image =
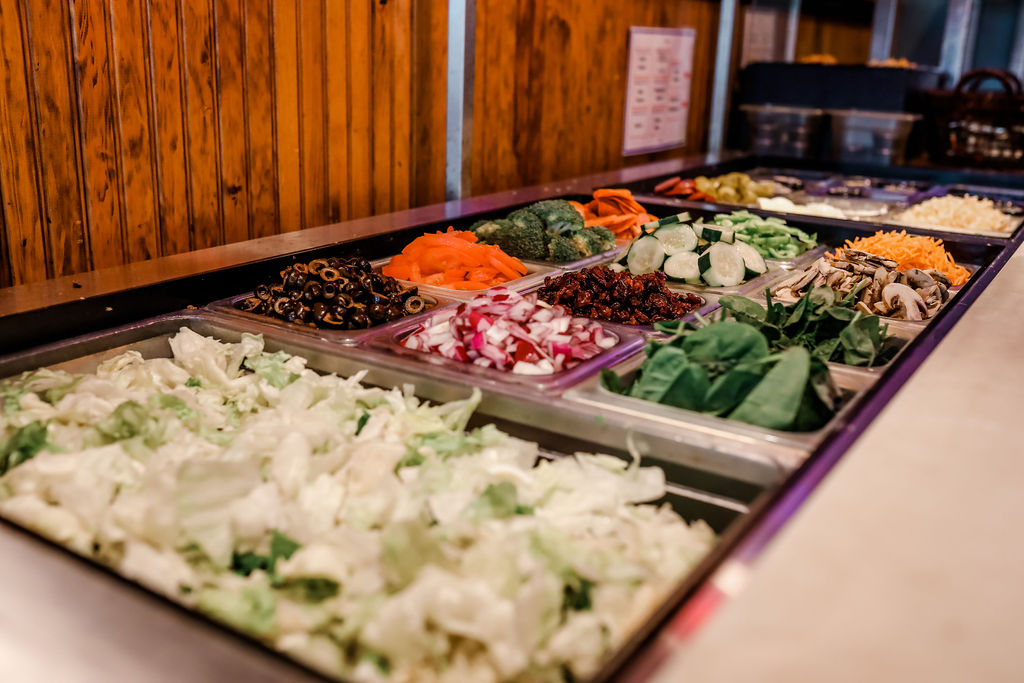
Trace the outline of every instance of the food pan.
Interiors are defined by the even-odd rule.
[[[588,267],[612,262],[623,255],[624,250],[628,247],[629,242],[623,243],[619,241],[614,248],[582,259],[566,262],[552,262],[529,259],[521,259],[526,264],[533,264],[550,268],[557,270],[576,270]]]
[[[1002,239],[1011,239],[1024,221],[1024,200],[1010,191],[991,189],[962,186],[938,186],[914,196],[908,204],[908,209],[929,199],[949,195],[961,197],[970,194],[983,198],[991,199],[999,210],[1009,219],[1009,229],[1004,231],[994,230],[985,230],[975,231],[957,227],[926,224],[902,221],[900,213],[884,217],[884,222],[898,226],[943,232],[985,236]]]
[[[93,372],[101,362],[127,350],[137,350],[146,357],[169,357],[170,351],[167,341],[182,325],[229,342],[241,338],[240,319],[202,311],[168,315],[109,331],[97,333],[0,359],[0,378],[45,366],[73,372]],[[749,509],[745,503],[677,484],[670,484],[662,501],[670,505],[689,521],[705,519],[717,533],[735,536]],[[679,582],[637,628],[620,649],[610,655],[605,668],[598,672],[597,679],[610,679],[616,666],[636,650],[670,613],[678,608],[694,588],[721,559],[724,548],[719,546]],[[334,348],[346,353],[337,355],[314,352],[315,348],[324,346],[323,340],[298,334],[284,328],[271,328],[277,336],[273,342],[268,338],[268,348],[287,348],[306,357],[311,368],[342,372],[365,364],[350,354],[355,350],[349,347]],[[256,651],[268,649],[257,641],[246,638]],[[195,612],[190,613],[201,622],[211,623],[209,619]],[[297,677],[306,667],[293,661]],[[217,623],[216,629],[234,633],[232,629]],[[122,581],[146,588],[143,584],[121,577]],[[246,657],[246,650],[241,650],[231,656]],[[275,651],[275,658],[287,661],[286,656]],[[183,621],[180,628],[191,628],[193,624]],[[116,611],[108,616],[117,619]],[[171,609],[189,609],[176,606]]]
[[[736,421],[617,394],[604,388],[598,376],[592,377],[566,392],[565,398],[587,405],[628,416],[638,431],[646,432],[661,428],[700,432],[716,442],[730,441],[736,447],[749,447],[766,452],[783,468],[792,469],[800,465],[806,458],[827,436],[847,422],[865,387],[865,383],[859,378],[840,374],[834,378],[838,388],[844,393],[844,402],[841,408],[825,426],[813,432],[787,432],[768,429]],[[630,383],[646,357],[644,353],[638,353],[611,369]]]
[[[970,283],[970,279],[980,270],[979,266],[968,263],[959,263],[972,274],[965,285],[949,287],[950,299],[939,310],[937,314],[929,319],[918,321],[905,320],[883,316],[879,316],[883,322],[889,324],[892,330],[900,330],[906,333],[919,331],[925,327],[944,310],[955,303],[957,295],[963,287]],[[777,271],[774,276],[761,286],[760,291],[743,291],[741,295],[763,304],[765,303],[764,292],[765,288],[771,289],[781,280],[788,276],[791,272],[783,271]]]
[[[469,375],[479,379],[484,387],[511,383],[533,387],[543,392],[556,391],[572,385],[631,354],[644,344],[644,336],[627,326],[601,322],[605,330],[617,339],[616,345],[567,370],[549,375],[524,375],[452,360],[436,354],[406,348],[399,343],[412,332],[425,318],[416,321],[402,320],[389,324],[370,337],[365,337],[365,344],[373,348],[431,365],[438,375],[457,382]]]
[[[436,297],[466,301],[472,299],[477,295],[498,287],[505,287],[513,291],[520,292],[542,282],[547,275],[561,273],[562,269],[538,262],[524,261],[524,264],[527,268],[527,274],[514,280],[481,290],[455,290],[404,280],[399,280],[405,287],[417,287],[421,294],[430,294]],[[371,262],[375,269],[379,269],[391,261],[389,257]]]
[[[386,323],[368,328],[355,330],[343,330],[317,327],[289,322],[277,318],[239,310],[235,305],[254,294],[250,292],[212,302],[205,307],[206,309],[251,322],[278,326],[293,332],[315,336],[324,340],[339,344],[354,344],[368,335],[382,328]],[[398,320],[403,321],[415,320],[430,313],[439,308],[455,303],[454,299],[430,294],[420,293],[427,304],[427,308],[419,313],[407,316]]]

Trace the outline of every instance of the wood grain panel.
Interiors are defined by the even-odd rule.
[[[275,94],[275,105],[277,149],[277,171],[280,220],[280,230],[285,232],[302,229],[303,201],[300,175],[301,171],[299,115],[298,70],[298,51],[297,8],[296,3],[289,0],[273,0]]]
[[[71,18],[69,7],[59,0],[40,0],[26,4],[26,27],[30,29],[33,70],[31,77],[38,136],[40,176],[50,263],[55,277],[91,269],[91,258],[85,226],[84,199],[82,192],[77,101],[72,75],[73,65],[69,30],[58,30],[69,27]]]
[[[150,108],[147,27],[143,0],[112,0],[109,5],[111,13],[111,34],[114,38],[114,70],[117,120],[119,131],[122,202],[126,228],[127,260],[134,261],[148,259],[160,254],[156,188],[153,159],[153,113]]]
[[[295,4],[299,13],[297,18],[299,55],[298,62],[298,77],[300,116],[299,121],[301,152],[301,191],[304,198],[302,227],[312,227],[326,223],[328,219],[326,145],[326,89],[325,13],[324,0],[302,0]]]
[[[3,67],[3,91],[0,95],[0,190],[4,203],[4,214],[10,266],[8,280],[15,284],[48,278],[39,180],[36,174],[36,143],[33,126],[24,47],[23,31],[25,23],[16,0],[0,0],[0,55]]]
[[[398,2],[387,4],[372,3],[372,66],[371,103],[374,119],[386,121],[389,127],[393,125],[394,90],[392,86],[394,77],[393,63],[389,57],[394,49],[394,24],[393,16],[398,10]],[[393,207],[392,161],[394,140],[392,135],[374,135],[372,146],[372,206],[374,214],[390,212]]]
[[[328,199],[328,222],[338,222],[350,216],[349,188],[349,110],[351,105],[349,89],[349,58],[348,3],[339,3],[327,1],[325,5],[325,72],[327,101],[326,147],[326,187]]]
[[[798,59],[813,54],[832,54],[840,64],[863,64],[868,61],[870,50],[871,26],[851,21],[834,20],[812,15],[802,15],[799,22],[795,55]]]
[[[354,218],[371,215],[373,205],[372,185],[373,152],[373,140],[375,131],[373,104],[374,82],[372,78],[371,40],[372,34],[372,9],[375,3],[370,0],[352,0],[346,3],[348,11],[348,74],[349,168],[355,171],[349,174],[350,211],[349,217]]]
[[[225,243],[220,202],[221,197],[218,112],[215,84],[213,14],[212,0],[182,0],[180,33],[182,44],[187,142],[187,157],[193,242],[193,248],[200,249]]]
[[[126,263],[128,253],[121,198],[116,97],[108,5],[102,0],[83,0],[75,4],[76,57],[83,137],[87,142],[84,155],[84,181],[88,189],[86,196],[94,267],[101,268]]]
[[[719,4],[710,0],[636,0],[626,3],[609,0],[546,0],[512,3],[501,0],[478,0],[477,11],[472,194],[479,194],[619,167],[701,150],[705,144],[705,130]],[[687,144],[682,149],[624,158],[621,154],[629,27],[634,26],[689,26],[697,29]]]
[[[413,181],[411,204],[416,207],[443,201],[445,194],[445,155],[446,151],[444,135],[440,134],[446,127],[447,13],[444,3],[421,3],[413,3],[413,63],[416,68],[409,71],[412,78],[411,134],[412,158],[411,177]]]
[[[276,163],[275,157],[276,141],[274,118],[275,110],[275,90],[272,22],[272,0],[243,0],[245,35],[245,134],[248,192],[250,204],[251,237],[259,237],[277,234],[279,227]]]
[[[246,163],[247,137],[243,134],[246,124],[245,91],[245,24],[243,20],[243,0],[214,0],[214,27],[216,62],[216,88],[220,151],[221,208],[223,219],[224,240],[228,243],[249,239],[252,235],[250,231],[247,172]]]
[[[155,114],[156,158],[156,176],[158,180],[158,205],[160,221],[159,237],[162,255],[186,252],[193,248],[188,191],[189,182],[186,155],[186,143],[183,78],[183,65],[180,34],[179,5],[176,0],[147,0],[149,7],[148,39],[151,58],[151,99]]]

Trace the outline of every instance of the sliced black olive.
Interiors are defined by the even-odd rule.
[[[319,301],[312,304],[310,311],[310,316],[313,321],[317,323],[322,322],[324,318],[330,311],[329,305]]]
[[[323,286],[320,282],[314,281],[306,282],[304,289],[303,300],[309,303],[320,299],[323,293]]]
[[[349,319],[352,329],[362,329],[369,328],[372,324],[369,316],[364,313],[358,312],[352,314]]]
[[[266,301],[270,300],[272,296],[271,291],[269,286],[265,284],[260,284],[255,287],[254,295],[261,300]]]
[[[295,272],[303,274],[308,274],[309,270],[307,265],[303,263],[294,263],[291,267]]]
[[[422,312],[426,307],[426,302],[422,297],[418,296],[412,296],[406,299],[403,305],[405,312],[410,315],[416,314]]]
[[[329,262],[325,259],[315,259],[310,261],[308,265],[308,272],[313,275],[318,275],[321,269],[325,267],[329,267]]]
[[[354,307],[356,303],[351,296],[343,292],[339,292],[336,296],[337,305],[343,308],[349,308]]]
[[[250,312],[262,306],[264,301],[257,297],[248,297],[237,304],[237,308],[244,311]]]
[[[378,303],[374,303],[367,308],[367,313],[372,320],[378,322],[384,321],[388,315],[388,309],[386,305]]]
[[[281,296],[285,294],[283,286],[279,284],[275,284],[270,287],[271,297],[274,298]]]
[[[300,301],[303,297],[303,289],[293,289],[288,291],[288,295],[292,300],[296,301]]]
[[[327,267],[321,269],[319,273],[320,278],[325,282],[336,282],[341,276],[340,271],[334,267]]]
[[[288,304],[292,301],[286,297],[279,297],[274,300],[272,307],[273,312],[279,316],[284,315],[285,311],[289,308]]]
[[[373,304],[387,304],[391,302],[388,296],[372,289],[367,292],[369,302]]]
[[[336,283],[330,282],[322,284],[322,297],[327,300],[331,300],[338,296],[338,288]]]
[[[359,284],[358,282],[350,281],[341,286],[340,292],[345,294],[354,299],[361,296],[361,293],[365,291]]]

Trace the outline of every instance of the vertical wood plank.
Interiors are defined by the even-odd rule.
[[[251,237],[249,221],[250,212],[246,162],[247,150],[247,138],[244,134],[246,119],[244,85],[245,81],[244,60],[244,29],[242,0],[215,0],[215,6],[216,86],[221,173],[221,206],[223,213],[224,237],[227,243],[245,240]]]
[[[7,240],[7,225],[5,209],[6,203],[4,200],[3,186],[0,182],[0,288],[12,286],[12,271]]]
[[[326,147],[326,77],[325,70],[326,60],[324,40],[325,33],[323,0],[301,0],[297,4],[299,15],[298,21],[299,87],[301,146],[301,178],[303,198],[303,227],[322,225],[328,222]]]
[[[153,146],[147,61],[148,53],[145,30],[147,23],[142,0],[119,0],[110,2],[112,38],[115,49],[114,59],[116,98],[116,107],[121,145],[122,199],[126,221],[127,258],[130,262],[152,258],[160,254],[157,205],[156,180],[153,173],[152,152]]]
[[[296,11],[294,2],[287,0],[275,0],[273,5],[274,19],[274,49],[277,172],[280,221],[280,231],[285,232],[301,229],[303,212],[300,173],[300,149],[297,74],[298,69]]]
[[[179,34],[178,4],[176,0],[146,0],[148,13],[146,37],[150,53],[150,78],[152,85],[151,101],[154,111],[156,150],[156,174],[158,189],[158,207],[160,222],[161,254],[166,255],[181,253],[192,249],[191,223],[188,192],[188,177],[186,153],[186,136],[184,124],[184,91],[182,85],[182,65]]]
[[[348,84],[349,56],[349,43],[347,3],[332,2],[328,0],[325,4],[325,62],[327,102],[326,162],[328,207],[328,221],[335,222],[346,219],[350,216],[349,194],[349,118],[350,96]]]
[[[443,201],[445,193],[444,181],[446,152],[444,136],[438,133],[446,128],[447,19],[447,9],[445,3],[413,3],[413,51],[411,64],[406,67],[413,76],[412,109],[412,194],[411,201],[413,205],[420,206]]]
[[[109,47],[109,18],[106,4],[101,0],[83,0],[75,4],[76,60],[80,88],[81,116],[83,135],[86,144],[84,150],[84,181],[87,188],[87,213],[90,229],[90,242],[93,252],[93,264],[97,269],[127,263],[128,252],[124,227],[119,184],[116,97],[113,74],[114,70]]]
[[[278,192],[275,155],[275,81],[271,0],[242,0],[245,16],[245,84],[244,89],[246,116],[245,127],[251,231],[252,237],[262,237],[279,233]]]
[[[392,57],[394,34],[391,15],[398,10],[398,3],[382,4],[374,3],[372,7],[372,91],[372,111],[374,127],[372,150],[372,173],[373,184],[371,189],[373,213],[379,214],[391,211],[393,206],[392,166],[393,160],[393,87],[394,71]]]
[[[182,0],[181,9],[180,39],[183,46],[184,84],[187,142],[186,146],[193,248],[200,249],[225,243],[220,203],[220,163],[217,136],[217,100],[215,92],[213,17],[212,2]]]
[[[349,119],[349,169],[350,217],[355,218],[370,215],[373,210],[372,181],[374,134],[375,129],[371,122],[377,120],[372,109],[375,89],[372,71],[371,39],[373,27],[372,14],[373,0],[352,0],[347,3],[348,9]]]
[[[0,0],[0,58],[2,62],[3,91],[0,95],[0,189],[4,202],[4,225],[7,236],[10,263],[9,280],[13,285],[47,278],[45,241],[36,164],[36,142],[34,138],[27,80],[27,65],[23,50],[23,20],[16,0]]]
[[[30,74],[36,115],[40,168],[49,260],[54,277],[90,270],[91,263],[82,193],[77,105],[70,40],[70,16],[65,5],[57,0],[40,0],[26,5],[34,68]]]
[[[390,93],[392,152],[390,185],[392,189],[390,211],[409,208],[411,200],[411,176],[412,170],[411,145],[413,105],[413,93],[411,73],[413,68],[412,17],[412,3],[396,2],[389,5],[391,15],[389,21],[392,44],[389,57],[391,76]]]

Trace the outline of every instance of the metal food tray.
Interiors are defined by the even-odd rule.
[[[456,381],[462,381],[466,375],[472,375],[489,386],[510,383],[533,387],[542,392],[559,391],[572,385],[631,354],[646,342],[643,335],[627,326],[601,322],[606,331],[617,339],[616,345],[564,371],[547,375],[533,375],[519,374],[450,359],[428,352],[409,349],[398,343],[427,319],[418,321],[400,320],[383,327],[372,336],[365,338],[365,344],[370,347],[432,365],[438,375]]]
[[[932,198],[950,195],[959,197],[968,194],[993,200],[1008,221],[1009,229],[1004,231],[994,230],[983,230],[977,231],[951,226],[901,221],[899,213],[880,219],[881,222],[898,227],[908,227],[926,230],[989,237],[1006,240],[1011,239],[1024,222],[1024,198],[1020,198],[1011,190],[955,185],[957,186],[937,186],[916,195],[908,202],[905,210]]]
[[[611,249],[585,258],[567,262],[553,262],[530,259],[520,259],[526,264],[533,264],[541,266],[549,267],[556,270],[577,270],[588,267],[612,262],[621,256],[625,249],[627,249],[630,243],[617,243],[615,247]]]
[[[367,328],[355,330],[345,330],[316,327],[290,322],[273,317],[240,310],[234,305],[254,294],[249,292],[208,303],[204,308],[221,314],[236,317],[252,323],[273,325],[293,332],[315,336],[327,341],[339,344],[355,344],[360,340],[378,331],[387,325],[396,322],[416,320],[446,306],[456,303],[456,299],[430,294],[420,293],[429,306],[423,311],[404,317],[398,320],[380,324]]]
[[[600,377],[593,377],[566,392],[565,398],[609,412],[613,411],[626,416],[639,432],[652,432],[660,428],[700,432],[713,441],[729,441],[755,448],[754,444],[770,444],[774,449],[773,457],[785,469],[794,469],[833,432],[846,423],[864,391],[875,380],[859,373],[837,373],[834,379],[845,398],[843,405],[826,425],[813,432],[790,432],[768,429],[724,418],[613,393],[602,386]],[[611,369],[627,382],[631,381],[646,358],[646,354],[638,353]]]
[[[204,311],[191,311],[162,316],[115,329],[79,337],[0,359],[0,379],[43,367],[78,373],[93,372],[103,362],[130,350],[137,351],[147,358],[170,358],[169,338],[182,327],[229,342],[237,342],[244,331],[243,318]],[[720,543],[674,586],[638,626],[620,648],[610,654],[592,680],[611,680],[616,671],[675,610],[721,560],[727,543]],[[702,518],[718,534],[737,535],[749,510],[747,503],[670,481],[666,487],[666,495],[654,504],[667,503],[690,523]],[[168,600],[138,581],[126,577],[90,557],[79,555],[54,540],[28,530],[32,534],[55,543],[66,552],[105,569],[113,581],[142,588],[156,601],[191,616],[195,622],[182,621],[174,624],[173,628],[190,629],[202,624],[241,638],[253,647],[234,652],[238,658],[260,658],[265,662],[268,654],[295,667],[293,671],[278,671],[287,679],[294,677],[304,680],[314,669],[248,636],[183,605]],[[265,338],[268,349],[286,350],[304,356],[312,370],[348,374],[365,369],[367,364],[356,357],[317,351],[324,341],[281,326],[270,326],[271,335]],[[408,378],[385,370],[372,381],[373,368],[363,381],[395,386],[406,383]],[[565,456],[542,449],[542,457],[552,458]],[[121,592],[114,596],[115,610],[120,604]],[[353,352],[353,348],[334,346],[334,350]],[[457,389],[465,396],[465,386]],[[393,383],[384,380],[387,374]]]
[[[513,280],[480,290],[454,290],[401,279],[397,280],[407,287],[417,287],[420,293],[430,294],[436,297],[465,301],[470,300],[483,293],[499,287],[503,287],[519,292],[541,283],[548,275],[562,273],[563,269],[547,264],[529,261],[524,261],[527,271],[526,275]],[[373,261],[371,265],[378,270],[390,262],[390,257]]]
[[[950,300],[940,307],[936,315],[925,320],[917,321],[906,320],[878,315],[882,322],[889,324],[892,330],[901,330],[905,332],[915,331],[915,334],[931,323],[943,310],[955,304],[957,295],[975,276],[981,270],[980,266],[968,263],[959,264],[971,273],[968,282],[963,285],[949,288]],[[758,294],[758,296],[752,296],[750,291],[741,292],[741,295],[761,303],[765,302],[761,295],[765,287],[771,289],[779,281],[789,274],[788,272],[777,272],[775,276],[768,281]]]

